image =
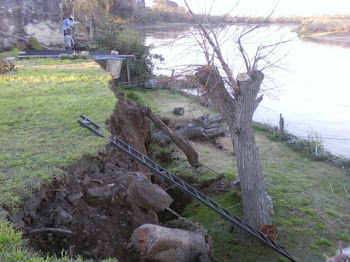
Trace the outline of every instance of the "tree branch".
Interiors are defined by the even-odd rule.
[[[59,228],[42,228],[40,229],[34,229],[30,231],[31,233],[44,232],[56,232],[61,233],[72,234],[74,233],[70,230]]]
[[[214,43],[214,41],[208,32],[201,23],[198,23],[200,29],[203,33],[206,38],[213,49],[225,72],[229,80],[229,82],[235,93],[239,93],[239,87],[234,79],[233,75],[227,64],[224,59],[221,52],[220,47]],[[185,3],[189,11],[193,18],[195,18],[195,15],[189,6],[187,2],[187,0],[184,0]]]

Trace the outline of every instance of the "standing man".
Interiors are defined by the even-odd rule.
[[[72,51],[72,50],[74,47],[74,40],[70,35],[71,30],[67,30],[66,33],[65,37],[64,35],[65,49],[68,51]]]
[[[72,30],[73,22],[73,17],[71,17],[63,19],[63,26],[64,36],[66,36],[67,32],[67,30],[71,30],[72,32],[73,28]]]

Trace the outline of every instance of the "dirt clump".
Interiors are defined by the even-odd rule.
[[[219,174],[217,177],[204,181],[199,184],[199,189],[203,194],[210,195],[215,195],[225,193],[230,191],[233,189],[233,185],[226,176],[225,174]]]
[[[115,256],[120,261],[138,261],[135,254],[127,250],[126,246],[132,233],[137,227],[146,223],[158,224],[157,210],[163,210],[170,205],[172,199],[158,186],[151,183],[142,173],[125,171],[112,159],[106,162],[106,156],[101,155],[95,158],[85,157],[70,171],[64,180],[51,187],[46,188],[26,202],[23,213],[24,236],[30,240],[30,245],[43,253],[60,254],[61,250],[67,250],[76,255],[91,259],[102,259]]]

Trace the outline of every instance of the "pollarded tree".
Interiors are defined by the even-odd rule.
[[[198,69],[197,76],[207,92],[212,102],[218,111],[221,112],[229,127],[233,146],[240,183],[243,208],[243,220],[257,230],[260,225],[270,224],[269,203],[266,196],[266,192],[263,174],[260,164],[258,150],[253,132],[252,121],[253,114],[256,108],[262,99],[262,97],[257,97],[264,76],[262,72],[257,70],[253,70],[237,76],[234,87],[235,91],[232,97],[227,90],[225,84],[217,68],[211,64]],[[241,238],[245,239],[245,235]]]
[[[263,173],[260,165],[259,154],[253,131],[252,117],[256,109],[263,98],[261,90],[261,86],[264,76],[262,70],[274,65],[276,65],[276,61],[269,60],[269,56],[274,55],[276,48],[284,42],[280,40],[273,44],[258,45],[251,60],[248,53],[243,46],[246,38],[253,32],[255,33],[262,25],[247,25],[241,33],[234,29],[234,36],[229,35],[227,27],[198,23],[200,37],[197,37],[197,43],[202,50],[208,64],[199,68],[196,75],[206,91],[217,110],[221,112],[229,127],[237,166],[238,175],[240,179],[241,192],[243,207],[243,220],[257,230],[260,225],[271,224],[269,209],[271,204],[267,198]],[[232,46],[236,48],[245,65],[246,72],[239,74],[235,79],[233,71],[229,66],[225,59],[221,49],[221,43],[231,39],[236,39]],[[195,20],[197,16],[193,13],[186,0],[183,0]],[[241,238],[248,243],[251,239],[245,234],[241,234]],[[222,39],[220,34],[224,34],[224,40]]]

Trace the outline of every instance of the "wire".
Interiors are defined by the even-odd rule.
[[[1,33],[2,33],[16,38],[27,41],[28,43],[29,40],[25,38],[24,38],[14,35],[1,31],[0,32]],[[49,50],[53,50],[52,49],[39,43],[39,45]]]
[[[320,136],[319,139],[322,140],[330,140],[345,141],[350,141],[350,137],[349,139],[347,138],[340,138],[330,137],[326,137]],[[308,136],[310,137],[306,136],[299,136],[297,137],[304,138],[311,138],[311,139],[315,137],[312,136]]]
[[[211,171],[217,175],[219,176],[220,174],[216,172],[216,171],[205,165],[200,162],[199,163],[200,165],[207,168],[207,169]]]

